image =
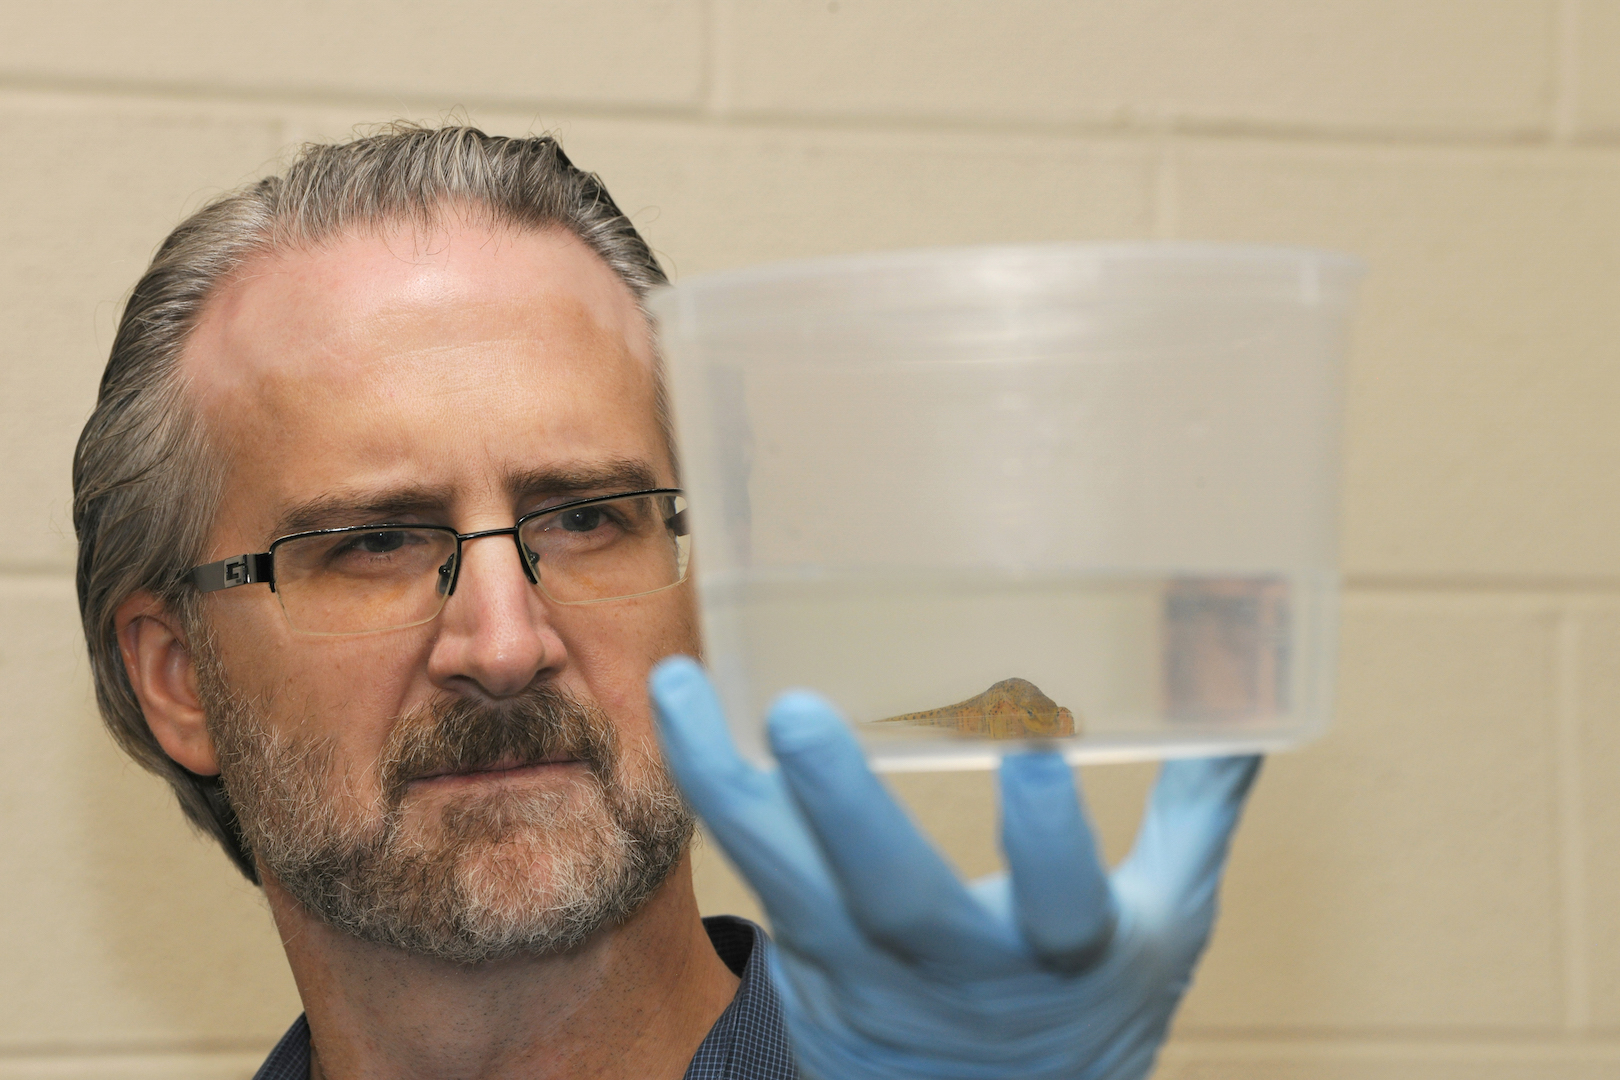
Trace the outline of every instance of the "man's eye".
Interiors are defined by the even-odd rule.
[[[398,550],[406,544],[407,534],[400,531],[385,532],[366,534],[357,541],[355,548],[369,554],[383,554]]]
[[[574,532],[588,532],[601,527],[607,515],[598,507],[585,507],[566,512],[559,517],[559,524],[564,530]]]
[[[361,534],[339,545],[334,554],[339,557],[360,555],[365,556],[377,556],[394,554],[411,545],[420,542],[419,538],[404,530],[391,530]]]

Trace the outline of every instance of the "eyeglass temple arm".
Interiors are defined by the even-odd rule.
[[[206,593],[248,584],[264,582],[274,586],[271,553],[258,553],[241,555],[196,567],[190,572],[190,579],[198,590]]]

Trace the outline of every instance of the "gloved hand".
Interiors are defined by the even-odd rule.
[[[772,972],[800,1068],[813,1080],[914,1080],[918,1077],[1135,1080],[1147,1076],[1214,921],[1217,887],[1234,826],[1260,763],[1255,757],[1170,762],[1164,766],[1131,856],[1110,876],[1103,870],[1068,767],[1055,752],[1009,755],[1002,763],[1003,846],[1011,873],[965,887],[870,771],[853,736],[829,705],[808,692],[785,693],[769,712],[768,729],[779,770],[766,772],[741,759],[732,742],[716,695],[698,664],[679,656],[660,663],[649,679],[669,766],[697,812],[764,904],[773,928]]]

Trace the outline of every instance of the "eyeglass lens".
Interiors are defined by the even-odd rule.
[[[347,634],[406,627],[431,621],[443,608],[456,574],[457,543],[452,532],[443,528],[396,526],[298,538],[282,542],[273,550],[276,590],[293,629],[313,634]],[[666,494],[621,497],[527,518],[518,529],[518,548],[548,598],[562,604],[590,603],[654,592],[684,581],[689,554],[682,497]]]

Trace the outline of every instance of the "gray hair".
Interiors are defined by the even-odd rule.
[[[244,874],[256,883],[257,872],[219,778],[193,774],[166,755],[147,724],[123,663],[114,625],[117,608],[141,589],[151,592],[180,622],[195,648],[210,648],[199,599],[188,570],[202,560],[221,489],[221,478],[180,376],[180,358],[202,311],[219,286],[251,259],[273,251],[302,249],[342,235],[401,223],[431,229],[453,208],[512,231],[566,229],[599,255],[638,298],[667,281],[657,259],[595,175],[575,168],[553,137],[497,138],[471,127],[395,124],[343,144],[307,144],[285,171],[223,196],[192,215],[166,238],[125,304],[94,409],[80,437],[73,465],[78,597],[100,712],[117,743],[141,765],[169,781],[188,820],[219,842]],[[668,418],[660,381],[659,420],[668,443]]]

